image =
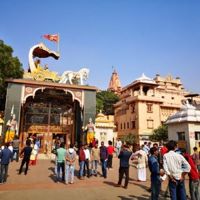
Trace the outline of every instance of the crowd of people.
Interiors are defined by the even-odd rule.
[[[37,156],[39,151],[40,144],[38,139],[34,137],[31,137],[27,138],[26,142],[26,146],[20,151],[20,141],[18,137],[19,136],[15,136],[12,141],[6,142],[0,146],[0,184],[2,184],[6,183],[8,174],[8,169],[10,162],[13,162],[13,160],[16,160],[16,162],[19,162],[19,158],[21,158],[21,164],[19,170],[19,174],[21,174],[23,170],[23,166],[26,164],[24,172],[25,176],[27,174],[29,165],[36,165]]]
[[[185,150],[178,149],[176,141],[171,140],[164,146],[159,149],[157,144],[150,148],[149,153],[148,164],[151,174],[151,200],[158,200],[161,188],[162,183],[168,176],[168,188],[171,200],[186,200],[187,198],[185,187],[185,177],[188,173],[189,179],[189,187],[191,200],[200,200],[200,194],[199,169],[200,160],[199,159],[199,154],[195,153],[195,151],[193,155],[189,155]],[[167,190],[165,194],[168,192]]]
[[[184,150],[178,150],[176,141],[170,141],[165,145],[160,146],[156,143],[153,144],[145,142],[144,144],[133,149],[131,145],[126,144],[122,144],[121,140],[117,140],[114,146],[111,140],[106,145],[102,141],[99,148],[99,141],[95,140],[89,144],[82,144],[77,147],[72,144],[67,148],[65,148],[65,143],[59,139],[55,141],[53,152],[55,155],[55,183],[63,182],[66,184],[73,184],[74,182],[75,163],[78,161],[79,165],[78,173],[78,177],[81,181],[94,175],[95,177],[99,175],[106,179],[108,171],[113,169],[113,162],[112,162],[114,154],[119,158],[119,167],[118,182],[116,183],[116,187],[121,187],[123,179],[125,175],[125,181],[123,184],[124,189],[128,188],[130,163],[133,162],[137,170],[137,181],[147,181],[147,166],[149,169],[151,174],[150,178],[151,182],[150,188],[152,200],[159,200],[162,182],[168,180],[168,186],[166,192],[172,200],[187,200],[184,180],[187,174],[189,178],[189,187],[191,200],[200,200],[200,180],[199,182],[200,161],[198,149],[194,146],[194,152],[191,156]],[[17,141],[13,141],[12,146],[9,142],[5,144],[0,153],[1,164],[0,177],[0,183],[6,182],[9,162],[13,160],[13,155],[19,153],[15,157],[16,161],[18,161],[20,156],[22,158],[19,170],[20,175],[23,171],[23,166],[26,164],[24,172],[25,176],[27,174],[29,166],[31,162],[31,155],[38,153],[38,148],[37,139],[33,140],[28,138],[25,146],[20,153],[17,147]],[[101,167],[101,172],[97,170],[100,163]]]
[[[158,200],[160,194],[162,182],[168,180],[168,186],[165,195],[168,193],[172,200],[187,200],[184,180],[187,173],[189,177],[189,185],[191,200],[200,200],[200,193],[199,189],[200,185],[199,180],[199,172],[200,164],[199,153],[196,147],[194,147],[194,154],[190,155],[183,150],[178,149],[176,141],[170,141],[165,145],[160,146],[156,143],[152,144],[146,142],[142,145],[137,147],[134,152],[130,145],[124,144],[118,139],[114,147],[111,140],[106,147],[102,141],[100,147],[98,147],[98,141],[88,146],[87,144],[81,145],[79,149],[75,148],[71,145],[69,149],[65,149],[62,143],[61,143],[56,152],[56,166],[57,176],[56,182],[65,181],[66,184],[70,183],[74,183],[74,178],[75,160],[78,159],[79,165],[79,179],[83,181],[87,175],[88,179],[92,176],[97,176],[98,163],[100,160],[101,168],[101,177],[107,178],[108,170],[112,170],[112,161],[114,152],[119,159],[119,178],[116,187],[121,187],[123,178],[125,175],[125,181],[123,185],[124,189],[128,187],[129,179],[129,173],[130,159],[134,163],[137,169],[137,181],[147,181],[147,168],[148,166],[151,174],[151,184],[150,188],[152,200]],[[60,177],[61,170],[63,176]]]
[[[102,141],[100,147],[98,147],[98,141],[92,142],[90,145],[86,144],[82,144],[77,148],[71,144],[69,148],[65,150],[65,146],[63,142],[60,142],[56,141],[55,149],[53,151],[56,156],[55,157],[55,166],[56,182],[58,183],[64,180],[65,184],[69,183],[73,184],[74,182],[74,177],[75,163],[76,159],[78,159],[79,165],[79,175],[78,175],[80,180],[84,180],[86,176],[89,178],[92,176],[96,176],[98,175],[98,171],[97,171],[99,162],[100,160],[102,171],[102,176],[107,179],[107,170],[111,170],[112,168],[112,163],[113,155],[115,151],[111,141],[108,142],[108,146],[106,147]]]

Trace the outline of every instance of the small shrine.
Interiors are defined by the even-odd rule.
[[[193,148],[196,146],[200,151],[200,112],[199,105],[195,104],[195,101],[191,101],[190,99],[188,100],[184,100],[182,108],[177,112],[171,116],[167,119],[166,123],[168,126],[168,139],[178,141],[178,145],[180,149],[181,148],[186,149],[189,154],[193,153]]]
[[[7,82],[8,85],[5,111],[4,136],[2,136],[8,140],[12,140],[13,134],[6,135],[9,129],[7,122],[15,115],[16,127],[18,128],[13,128],[14,134],[19,136],[21,143],[21,149],[24,145],[27,138],[32,137],[37,138],[40,143],[40,153],[47,153],[51,151],[55,138],[60,138],[67,146],[71,143],[81,143],[84,137],[84,130],[81,128],[86,126],[90,117],[94,121],[96,113],[96,87],[86,85],[85,82],[89,76],[89,69],[83,68],[76,72],[66,70],[61,76],[56,72],[52,71],[46,66],[41,66],[41,60],[50,57],[58,60],[60,57],[59,53],[51,50],[44,43],[39,43],[31,48],[29,52],[29,69],[24,74],[23,79],[8,79]]]
[[[117,137],[117,132],[115,132],[116,125],[115,127],[114,122],[114,116],[112,115],[105,115],[101,112],[97,114],[95,121],[95,140],[96,138],[99,142],[99,146],[102,140],[107,147],[109,139],[113,144],[115,144]]]

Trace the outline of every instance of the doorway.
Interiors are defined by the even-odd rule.
[[[46,89],[42,91],[38,90],[36,93],[34,98],[32,97],[27,98],[26,102],[22,108],[23,118],[21,126],[23,130],[23,135],[24,140],[31,135],[39,138],[41,144],[40,153],[47,153],[52,150],[53,140],[58,136],[67,146],[74,139],[75,135],[75,127],[76,125],[75,114],[77,107],[77,103],[75,100],[73,103],[72,95],[69,93],[66,94],[64,90],[58,90]]]

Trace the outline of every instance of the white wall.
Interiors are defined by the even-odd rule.
[[[115,142],[116,140],[117,135],[115,131],[114,133],[112,128],[97,128],[96,126],[95,133],[95,137],[99,142],[98,146],[99,145],[100,147],[101,141],[104,141],[105,146],[108,146],[108,142],[109,140],[113,141],[113,137]],[[104,134],[101,134],[102,133]]]
[[[187,145],[187,150],[189,154],[193,153],[193,147],[195,147],[199,148],[197,145],[199,141],[196,141],[195,138],[195,133],[196,131],[200,132],[200,124],[195,123],[191,123],[186,122],[182,123],[178,123],[168,124],[168,136],[169,140],[173,140],[178,141],[178,136],[177,132],[185,132],[185,137]]]
[[[190,148],[191,154],[193,151],[193,147],[197,146],[195,147],[199,148],[199,144],[198,144],[200,141],[200,140],[195,140],[195,132],[200,132],[200,123],[190,123],[189,125],[188,123],[189,129],[189,134]]]

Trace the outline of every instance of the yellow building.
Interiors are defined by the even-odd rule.
[[[180,78],[174,78],[171,76],[162,77],[158,75],[153,79],[149,78],[142,74],[142,76],[123,88],[120,95],[120,101],[114,105],[115,111],[115,124],[117,128],[118,136],[121,138],[129,133],[133,134],[137,137],[138,141],[144,140],[148,140],[154,129],[159,127],[163,123],[167,120],[168,117],[179,110],[185,97],[184,96],[189,93],[184,89],[182,84]]]

